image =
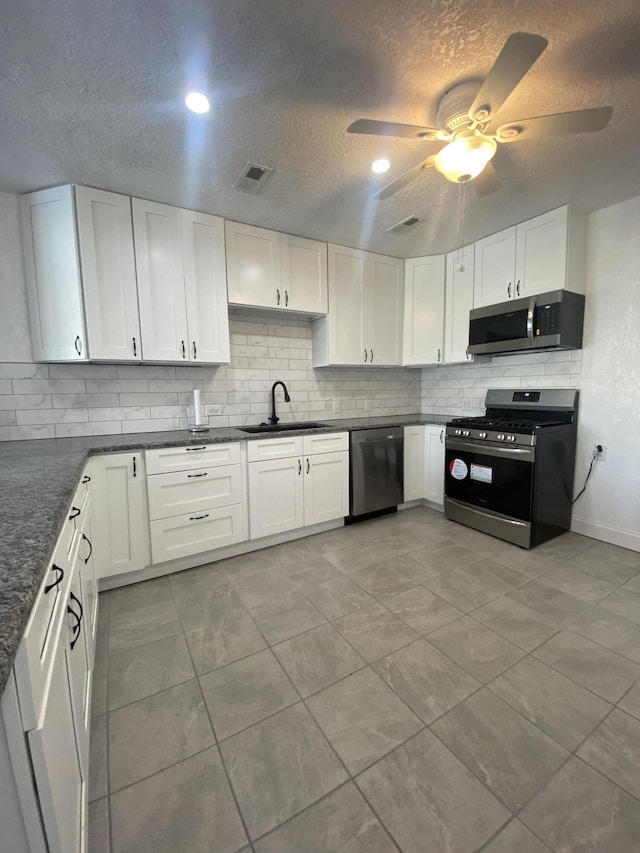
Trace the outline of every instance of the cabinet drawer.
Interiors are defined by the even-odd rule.
[[[242,502],[241,465],[230,465],[211,468],[206,468],[148,476],[147,481],[150,520],[170,517],[181,514],[198,512],[205,509],[226,506]]]
[[[342,433],[322,434],[307,435],[303,436],[303,455],[349,450],[349,436],[347,432]]]
[[[175,448],[167,448],[156,450],[146,450],[145,455],[148,474],[155,474],[232,464],[240,462],[240,446],[237,442],[228,444],[206,444]]]
[[[302,455],[303,451],[303,436],[297,436],[295,437],[287,437],[257,440],[247,442],[247,458],[249,462],[253,462]]]
[[[210,508],[198,513],[176,516],[171,518],[155,520],[150,523],[152,556],[153,563],[159,563],[205,552],[240,542],[244,540],[244,511],[241,504],[226,507]]]
[[[57,643],[66,609],[66,601],[79,540],[74,521],[67,517],[50,563],[44,577],[16,655],[15,668],[22,720],[26,732],[38,726],[44,706]]]

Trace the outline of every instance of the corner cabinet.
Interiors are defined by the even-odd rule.
[[[130,198],[114,193],[70,185],[32,193],[21,198],[21,212],[25,268],[34,357],[38,361],[89,361],[135,362],[141,360],[140,337]]]
[[[327,314],[327,244],[240,223],[228,221],[225,223],[229,303],[238,306],[272,309],[283,312],[303,314],[311,316]]]
[[[585,292],[586,218],[566,205],[477,241],[475,247],[474,306],[479,307],[559,289],[567,289],[577,292]]]
[[[106,454],[91,459],[91,470],[94,505],[92,529],[93,537],[95,570],[99,579],[140,570],[150,564],[149,530],[144,458],[141,452],[136,453]]]
[[[313,366],[387,366],[400,365],[402,361],[402,327],[404,292],[402,277],[403,260],[340,246],[328,244],[329,314],[313,323]]]
[[[225,363],[229,361],[229,342],[225,271],[224,224],[220,218],[167,205],[133,198],[133,217],[142,342],[142,353],[144,361],[159,362]]]
[[[417,425],[404,427],[404,501],[425,500],[439,507],[443,507],[444,501],[445,425]]]

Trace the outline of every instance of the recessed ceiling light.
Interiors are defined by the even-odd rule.
[[[371,166],[372,171],[377,174],[381,174],[387,172],[390,167],[390,161],[386,159],[382,158],[374,161]]]
[[[204,94],[197,92],[190,92],[185,98],[185,105],[193,112],[200,114],[208,112],[210,108],[210,104],[208,98]]]

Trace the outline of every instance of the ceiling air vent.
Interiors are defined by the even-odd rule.
[[[244,192],[254,194],[258,192],[269,177],[274,169],[258,164],[247,162],[233,185],[234,189]]]
[[[411,228],[421,221],[420,218],[412,214],[394,225],[386,229],[386,232],[399,233],[404,232]]]

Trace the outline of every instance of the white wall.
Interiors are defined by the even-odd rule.
[[[608,460],[597,463],[586,492],[575,507],[573,528],[588,535],[640,550],[640,339],[640,197],[592,213],[589,218],[585,332],[579,425],[578,459],[584,472],[595,443],[606,445]]]
[[[26,362],[32,358],[21,247],[18,195],[0,192],[0,361],[11,362]]]

